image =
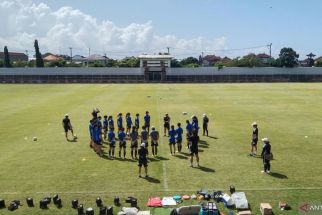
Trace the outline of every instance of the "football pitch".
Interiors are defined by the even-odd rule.
[[[259,207],[260,202],[267,202],[271,204],[275,214],[298,214],[298,206],[303,203],[322,202],[322,84],[310,83],[302,83],[260,84],[136,84],[14,85],[0,85],[0,198],[5,199],[7,205],[14,199],[20,200],[25,204],[13,213],[5,209],[0,209],[0,214],[77,214],[71,207],[71,199],[77,199],[87,207],[93,207],[98,215],[95,199],[100,195],[105,205],[112,205],[114,196],[120,196],[123,206],[130,206],[123,201],[128,196],[138,197],[138,206],[145,210],[148,196],[191,195],[201,188],[229,192],[229,186],[234,185],[237,191],[244,191],[254,214],[260,214]],[[88,125],[93,107],[99,107],[102,115],[113,115],[114,119],[119,112],[125,113],[130,112],[133,117],[136,113],[140,113],[142,124],[144,112],[148,110],[151,116],[151,123],[160,131],[159,157],[149,159],[149,179],[138,178],[137,162],[130,159],[129,141],[127,141],[127,160],[99,158],[89,147],[89,136]],[[188,158],[188,150],[184,147],[183,152],[171,157],[167,137],[163,137],[163,117],[166,112],[171,116],[171,124],[183,123],[193,115],[197,115],[201,123],[203,113],[207,113],[209,118],[209,137],[200,135],[200,168],[190,168]],[[260,174],[263,167],[261,158],[249,157],[251,137],[251,124],[254,120],[258,123],[260,139],[266,136],[270,138],[275,160],[271,162],[271,175]],[[65,140],[61,122],[65,113],[69,114],[74,130],[78,137],[78,142],[69,142]],[[48,211],[39,209],[39,199],[58,193],[64,203],[60,210],[50,203]],[[281,200],[285,201],[293,208],[289,211],[280,211],[277,204]],[[24,200],[29,196],[33,197],[36,208],[28,208]],[[169,210],[151,209],[152,214],[167,214]],[[197,200],[190,200],[182,204],[199,204]],[[220,204],[220,208],[226,215],[228,211]],[[260,153],[262,145],[259,141],[258,148]],[[120,209],[114,206],[114,214]],[[33,141],[33,137],[37,137],[38,141]]]

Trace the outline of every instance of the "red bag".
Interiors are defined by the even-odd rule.
[[[147,204],[148,207],[162,207],[162,202],[160,197],[149,197]]]

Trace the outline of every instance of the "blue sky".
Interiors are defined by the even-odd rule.
[[[156,49],[161,49],[162,45],[176,47],[180,56],[191,54],[195,55],[202,50],[210,50],[235,49],[262,46],[269,43],[273,43],[273,55],[277,56],[280,49],[285,46],[294,48],[303,57],[311,51],[320,57],[322,53],[322,30],[321,25],[322,15],[322,0],[316,0],[199,0],[119,0],[115,1],[105,0],[92,0],[88,1],[80,0],[34,0],[30,1],[36,4],[45,3],[52,12],[57,11],[63,7],[68,6],[94,18],[100,23],[108,20],[117,28],[123,29],[134,23],[141,25],[147,24],[154,36],[159,37],[175,36],[176,40],[171,42],[162,40]],[[268,48],[263,48],[234,51],[217,51],[219,55],[237,56],[249,52],[267,52]],[[197,47],[182,45],[201,37],[204,42],[196,43]],[[125,52],[132,47],[137,49],[138,45],[129,45],[122,48],[117,47],[112,49]],[[153,41],[141,49],[144,50],[153,45]],[[211,45],[214,40],[218,44]]]

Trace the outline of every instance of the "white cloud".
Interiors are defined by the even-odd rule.
[[[93,53],[103,54],[104,52],[113,57],[123,57],[127,55],[136,55],[142,53],[156,53],[162,51],[166,51],[166,47],[173,47],[172,51],[179,56],[178,57],[191,54],[197,55],[200,50],[215,50],[225,48],[226,41],[226,37],[214,38],[210,39],[202,37],[192,38],[180,38],[175,35],[158,35],[154,32],[152,22],[149,22],[141,24],[133,23],[125,27],[116,26],[113,22],[107,20],[100,22],[96,20],[96,18],[70,7],[63,7],[55,11],[50,8],[45,3],[36,4],[31,0],[0,0],[0,24],[1,28],[0,35],[0,46],[8,45],[9,50],[23,51],[26,50],[33,50],[33,42],[37,38],[42,52],[49,52],[65,54],[68,53],[68,47],[74,47],[74,54],[81,54],[86,55],[90,47]]]

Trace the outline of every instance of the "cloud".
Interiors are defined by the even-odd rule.
[[[103,54],[105,51],[109,56],[116,57],[121,57],[143,53],[157,53],[161,51],[166,51],[166,47],[171,47],[171,51],[175,55],[182,56],[191,54],[196,55],[201,50],[215,50],[225,48],[226,42],[226,37],[214,38],[205,38],[201,36],[196,38],[181,38],[173,34],[163,35],[158,35],[154,32],[152,22],[140,23],[133,23],[123,27],[119,27],[109,20],[105,20],[100,22],[94,17],[84,13],[82,11],[69,7],[63,7],[55,11],[44,3],[37,4],[30,0],[0,0],[0,46],[8,45],[9,50],[16,51],[33,50],[33,42],[37,38],[42,52],[48,52],[64,54],[69,53],[69,47],[74,47],[74,54],[80,54],[87,55],[89,47],[92,53]]]

